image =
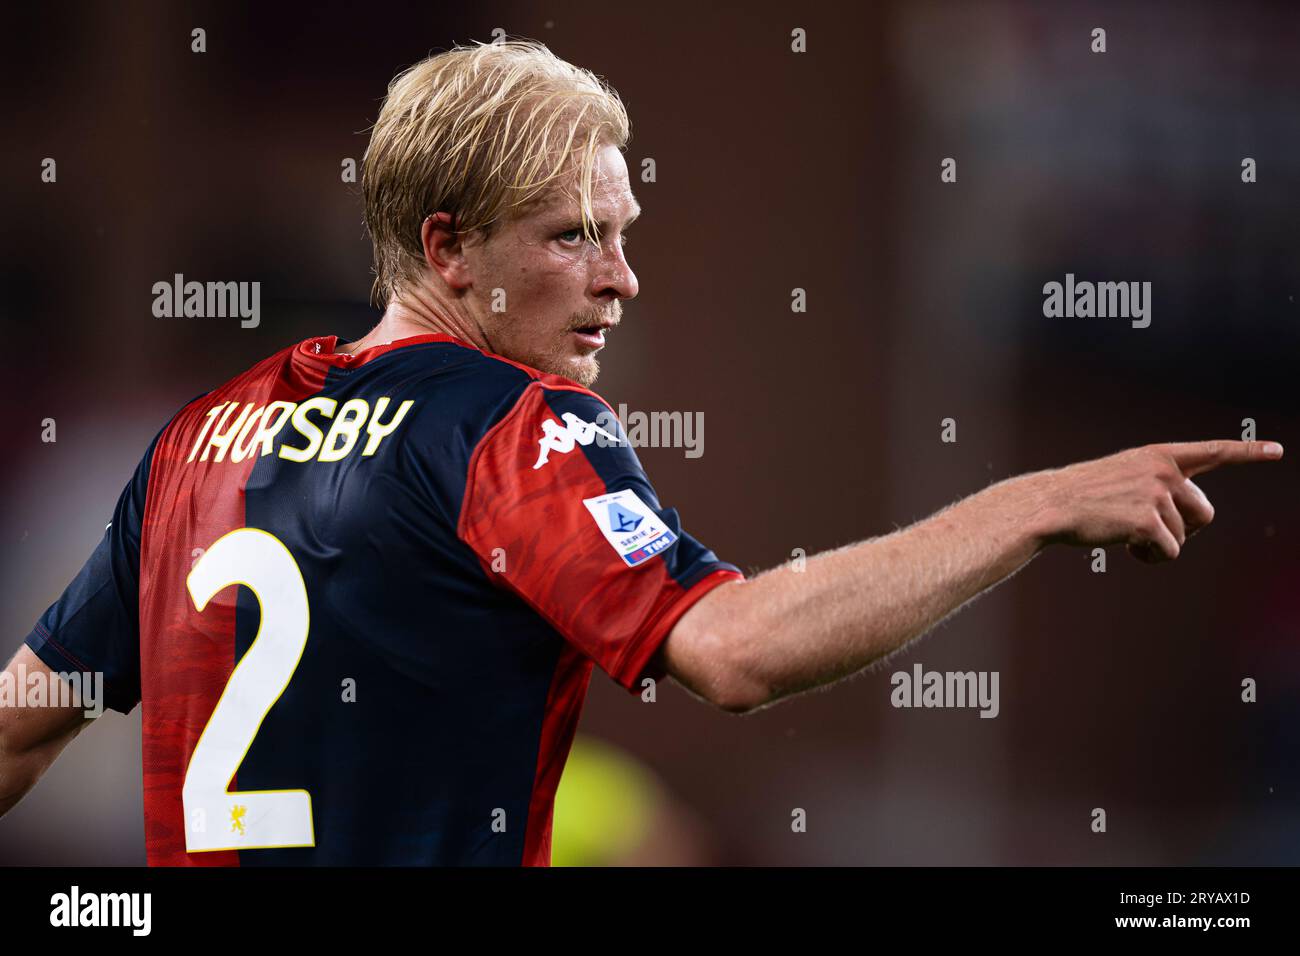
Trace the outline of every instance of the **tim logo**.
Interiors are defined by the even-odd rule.
[[[589,446],[599,435],[616,444],[620,443],[618,438],[595,424],[584,421],[575,414],[568,412],[562,416],[564,423],[563,427],[553,419],[547,419],[542,424],[543,436],[538,442],[540,449],[539,456],[532,469],[537,470],[547,463],[550,452],[568,453],[572,451],[576,445]]]

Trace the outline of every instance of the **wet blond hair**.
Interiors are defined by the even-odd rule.
[[[453,48],[429,57],[398,74],[391,82],[361,166],[366,225],[374,246],[373,304],[382,307],[425,267],[420,227],[433,212],[450,212],[456,233],[490,232],[499,223],[548,195],[551,183],[570,194],[575,179],[584,233],[590,241],[597,238],[591,208],[592,172],[597,152],[609,143],[623,150],[630,136],[629,118],[617,93],[600,78],[561,59],[538,41],[515,40]]]

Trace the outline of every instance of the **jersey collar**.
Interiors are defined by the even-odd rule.
[[[456,337],[445,333],[429,333],[406,337],[365,349],[353,354],[336,352],[338,345],[351,341],[335,335],[313,337],[299,343],[295,348],[295,354],[311,363],[334,367],[354,368],[363,365],[377,357],[402,347],[433,342],[448,342],[472,349],[476,347]]]

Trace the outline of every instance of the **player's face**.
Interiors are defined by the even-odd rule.
[[[605,345],[605,332],[620,321],[622,299],[635,297],[639,284],[624,255],[625,229],[640,212],[629,183],[627,167],[621,152],[612,145],[599,150],[593,170],[592,213],[599,232],[599,246],[584,239],[575,186],[570,197],[558,189],[538,205],[500,225],[486,241],[468,242],[463,250],[474,279],[469,300],[491,351],[549,373],[562,375],[588,387],[594,382],[600,369],[595,355]]]

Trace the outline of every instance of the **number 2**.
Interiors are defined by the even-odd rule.
[[[225,535],[204,552],[187,577],[187,587],[197,611],[202,612],[212,597],[228,586],[242,584],[252,590],[260,605],[259,629],[251,645],[235,667],[192,753],[182,789],[187,853],[315,845],[311,797],[307,790],[231,791],[227,790],[269,710],[284,692],[301,659],[308,637],[310,618],[306,589],[299,566],[283,543],[271,533],[253,528],[240,528]]]

